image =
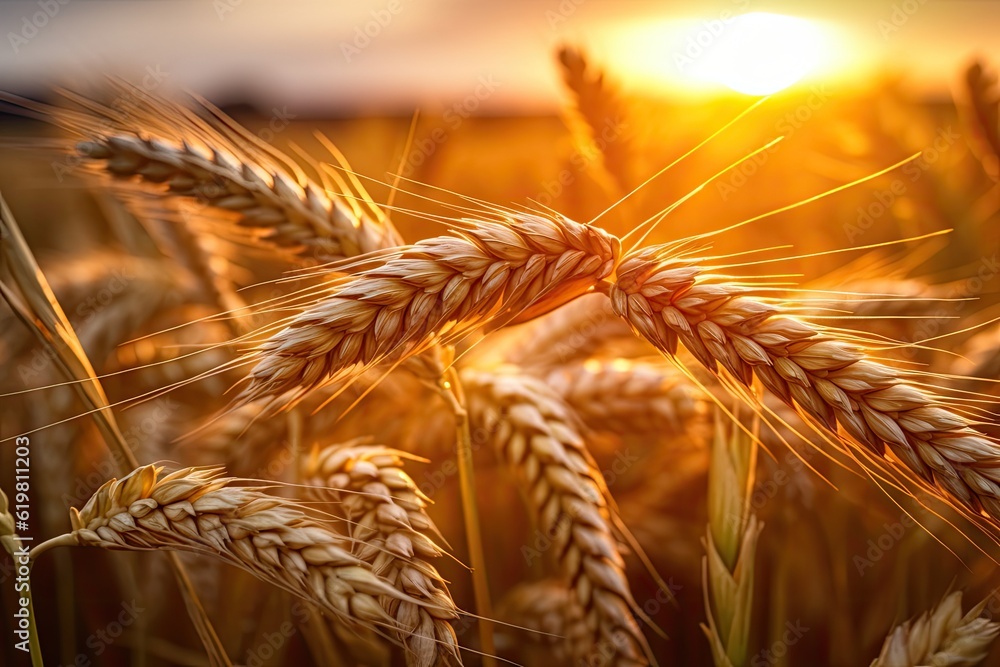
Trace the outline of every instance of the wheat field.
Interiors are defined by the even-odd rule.
[[[293,120],[276,133],[273,118],[244,109],[221,110],[199,97],[156,93],[118,79],[34,101],[5,93],[0,185],[2,196],[2,509],[4,665],[594,665],[837,666],[1000,665],[1000,263],[1000,92],[986,62],[955,73],[956,97],[935,104],[916,98],[891,77],[830,95],[792,89],[751,104],[738,97],[697,104],[628,93],[584,51],[569,46],[556,53],[567,100],[560,117],[379,117]]]

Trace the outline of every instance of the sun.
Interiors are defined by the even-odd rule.
[[[723,85],[737,92],[749,95],[768,95],[789,87],[814,70],[820,62],[825,47],[823,34],[817,25],[807,20],[783,15],[758,12],[737,16],[717,25],[711,42],[705,45],[686,73],[690,78]]]

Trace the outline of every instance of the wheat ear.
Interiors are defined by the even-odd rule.
[[[405,453],[380,446],[349,443],[315,450],[305,463],[302,476],[318,498],[339,502],[338,508],[351,523],[354,556],[372,565],[373,571],[415,599],[426,601],[427,607],[385,596],[381,601],[387,613],[396,620],[398,637],[407,649],[406,658],[410,667],[428,667],[461,664],[456,635],[450,623],[458,617],[458,611],[444,581],[429,560],[440,556],[441,552],[432,538],[440,535],[426,511],[428,500],[402,468]]]
[[[0,280],[0,292],[18,316],[48,349],[57,366],[72,383],[73,388],[89,411],[101,434],[105,444],[116,457],[119,469],[126,470],[139,464],[119,427],[103,388],[75,332],[38,265],[2,195],[0,195],[0,235],[5,241],[0,247],[4,259],[3,266],[9,273],[11,281]],[[187,611],[207,653],[211,666],[231,667],[231,663],[184,567],[174,553],[169,560],[180,589]]]
[[[51,108],[21,100],[14,102],[44,114],[79,141],[76,150],[93,171],[118,179],[134,179],[152,192],[189,198],[231,215],[240,226],[261,232],[258,240],[327,262],[399,245],[398,233],[369,200],[362,205],[351,196],[346,182],[337,184],[349,196],[332,195],[333,187],[321,187],[307,178],[296,165],[267,144],[203,101],[200,113],[123,83],[112,83],[113,92],[127,103],[110,107],[69,93],[80,109]]]
[[[894,628],[887,637],[878,658],[872,662],[871,667],[973,667],[986,658],[990,647],[1000,631],[1000,624],[980,616],[986,605],[986,599],[962,616],[962,592],[956,591],[947,595],[936,607],[914,619],[909,620]]]
[[[968,106],[962,109],[970,118],[974,140],[971,144],[987,175],[995,181],[1000,181],[1000,129],[998,129],[998,102],[1000,102],[1000,89],[997,85],[997,75],[995,70],[991,71],[988,65],[982,61],[976,61],[967,68],[964,81],[968,100]]]
[[[753,438],[736,426],[731,426],[728,435],[721,414],[716,412],[715,433],[712,440],[708,485],[709,525],[705,541],[706,556],[703,560],[702,578],[708,623],[701,626],[709,642],[715,667],[740,667],[747,664],[747,652],[753,603],[754,568],[756,545],[762,526],[750,511],[750,495],[752,491],[757,450]]]
[[[315,604],[345,624],[355,624],[377,632],[379,628],[401,629],[378,602],[379,595],[421,604],[373,572],[370,566],[351,553],[353,542],[305,514],[295,502],[265,493],[258,488],[234,485],[233,478],[222,477],[222,468],[184,468],[162,476],[160,467],[150,465],[139,467],[121,480],[111,480],[100,487],[80,511],[71,507],[72,533],[49,543],[53,545],[71,543],[114,550],[153,550],[186,551],[211,556],[245,570],[257,578]],[[34,557],[47,548],[45,542],[32,552]]]
[[[566,86],[574,96],[576,109],[587,131],[586,143],[600,147],[603,165],[620,192],[624,192],[637,185],[635,179],[637,155],[628,136],[619,136],[625,127],[628,116],[628,105],[624,102],[615,85],[607,80],[604,72],[592,67],[582,50],[570,47],[562,47],[557,54]],[[609,142],[606,137],[609,129],[614,129],[617,138]]]
[[[625,259],[619,268],[616,282],[610,291],[614,308],[633,328],[667,355],[675,355],[679,341],[708,369],[718,374],[720,365],[739,382],[749,386],[754,376],[781,400],[800,409],[836,435],[838,423],[848,435],[880,458],[888,451],[928,489],[945,498],[954,498],[974,517],[985,515],[1000,523],[1000,446],[970,427],[969,421],[944,405],[940,399],[911,385],[899,370],[868,359],[864,350],[817,326],[781,314],[780,307],[751,296],[753,289],[703,272],[693,260],[677,257],[673,247],[662,246],[644,250]]]
[[[631,612],[635,606],[624,571],[624,563],[611,527],[611,510],[604,480],[586,448],[579,426],[570,409],[542,381],[524,376],[466,369],[461,375],[468,394],[472,422],[491,433],[499,456],[523,487],[541,532],[552,540],[551,556],[582,610],[589,638],[573,647],[576,657],[613,656],[612,665],[648,664],[649,648]]]
[[[678,370],[670,366],[628,361],[623,359],[608,360],[590,359],[583,363],[554,369],[545,378],[548,385],[556,390],[589,428],[623,434],[651,434],[674,435],[685,432],[706,414],[706,400],[704,394],[698,389]]]
[[[457,235],[431,238],[401,250],[384,264],[345,278],[328,290],[330,294],[293,318],[290,324],[260,345],[259,360],[241,397],[245,401],[295,390],[298,396],[322,385],[344,379],[393,356],[414,354],[429,346],[435,337],[445,344],[487,324],[501,325],[541,314],[589,290],[612,271],[620,249],[619,241],[598,229],[559,217],[516,214],[503,221],[470,221]]]
[[[583,614],[574,594],[563,581],[555,578],[519,584],[509,591],[497,606],[497,618],[509,624],[502,631],[505,636],[509,634],[509,641],[528,641],[543,651],[546,658],[565,664],[571,662],[573,646],[580,642],[589,642],[588,632],[583,620]],[[530,632],[515,632],[511,626],[522,628]]]

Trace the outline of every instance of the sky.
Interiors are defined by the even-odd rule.
[[[903,73],[909,85],[929,95],[948,95],[960,68],[976,55],[1000,66],[1000,2],[988,0],[846,0],[838,1],[727,0],[699,2],[632,0],[289,0],[280,2],[256,0],[37,0],[0,2],[0,89],[29,93],[52,84],[75,86],[110,73],[151,85],[190,89],[218,102],[248,102],[262,106],[285,105],[296,112],[408,113],[417,107],[441,111],[458,106],[480,113],[543,113],[557,108],[561,93],[553,52],[563,42],[582,46],[626,87],[679,95],[708,95],[726,87],[716,79],[747,77],[736,68],[757,66],[751,57],[723,58],[747,14],[776,14],[802,19],[782,33],[760,35],[778,66],[811,66],[801,82],[860,81],[876,71]]]

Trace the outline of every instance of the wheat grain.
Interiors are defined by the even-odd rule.
[[[946,596],[935,608],[894,628],[887,637],[878,658],[872,662],[871,667],[973,667],[981,662],[987,656],[990,646],[1000,632],[1000,624],[980,616],[986,605],[985,600],[973,608],[966,615],[962,615],[962,592],[955,591]]]
[[[500,325],[538,315],[590,290],[613,269],[620,247],[619,241],[596,228],[566,220],[519,213],[503,222],[475,221],[458,235],[431,238],[402,250],[383,265],[351,275],[329,290],[330,294],[295,317],[289,325],[261,345],[258,362],[241,397],[246,401],[293,391],[299,396],[314,388],[349,377],[390,357],[413,354],[427,347],[435,337],[446,343],[487,324]]]
[[[370,566],[351,554],[352,542],[304,514],[295,504],[252,487],[237,486],[217,468],[185,468],[162,476],[159,466],[141,466],[128,476],[103,484],[81,510],[71,509],[72,538],[77,544],[115,550],[179,550],[205,554],[242,568],[264,582],[278,586],[307,601],[313,602],[342,622],[376,630],[384,626],[399,631],[397,623],[383,611],[378,599],[379,595],[420,604],[372,572]]]
[[[427,601],[427,607],[393,598],[381,598],[385,610],[399,624],[398,637],[407,649],[407,664],[416,667],[461,664],[455,632],[449,622],[458,618],[458,612],[445,583],[429,560],[442,554],[431,537],[440,535],[426,512],[427,500],[410,477],[402,469],[405,453],[379,446],[347,443],[314,450],[302,471],[305,482],[316,489],[314,495],[322,499],[336,501],[345,518],[352,522],[351,535],[354,541],[353,555],[372,565],[373,571],[417,600]]]
[[[706,367],[717,374],[721,365],[741,384],[749,385],[755,375],[767,389],[787,403],[796,406],[834,434],[838,426],[877,456],[884,457],[887,450],[930,490],[960,503],[972,516],[986,515],[1000,521],[1000,446],[971,428],[968,421],[930,395],[907,382],[900,370],[869,360],[863,350],[812,324],[782,315],[779,307],[751,297],[752,289],[702,272],[693,260],[671,257],[671,247],[655,247],[624,259],[611,292],[614,309],[639,333],[669,356],[676,353],[679,341]]]
[[[679,370],[668,366],[629,361],[624,359],[608,360],[590,359],[586,363],[555,368],[546,377],[546,383],[555,390],[590,428],[620,434],[647,434],[676,435],[694,427],[706,414],[706,398]]]
[[[587,451],[578,424],[570,409],[545,385],[534,378],[466,369],[461,377],[468,394],[472,423],[491,432],[498,454],[523,487],[541,532],[552,540],[551,556],[582,610],[589,640],[573,646],[577,658],[603,654],[611,657],[613,665],[647,664],[648,646],[631,612],[635,605],[624,572],[624,563],[612,531],[608,492],[602,476]]]

